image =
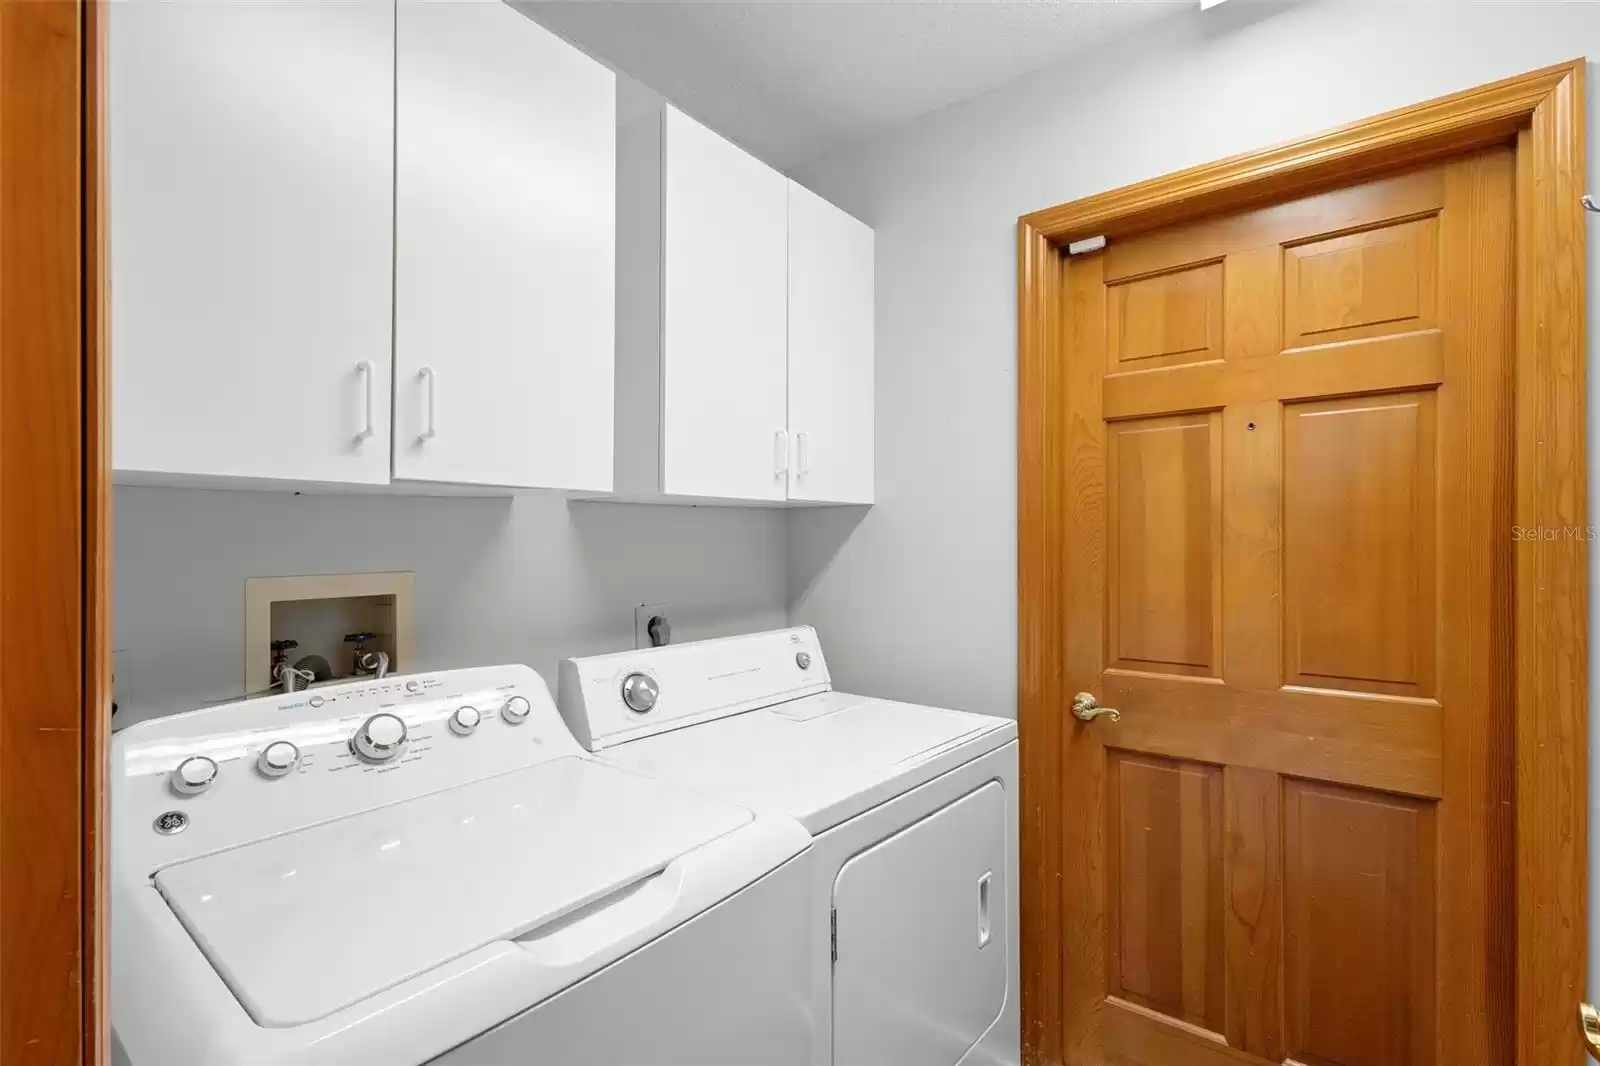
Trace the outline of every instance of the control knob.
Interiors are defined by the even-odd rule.
[[[501,709],[501,717],[510,724],[520,724],[527,719],[531,711],[531,706],[528,700],[521,696],[513,696],[506,700]]]
[[[389,761],[401,753],[407,740],[407,729],[403,719],[392,713],[382,712],[370,716],[355,733],[351,741],[352,750],[360,757],[370,762],[379,763]]]
[[[658,683],[646,674],[635,672],[627,675],[622,682],[621,693],[624,703],[634,712],[642,714],[652,709],[659,695]]]
[[[170,780],[171,786],[177,793],[185,795],[195,795],[203,792],[213,784],[218,774],[218,764],[209,757],[196,755],[184,758],[173,771]]]
[[[452,712],[448,720],[448,726],[451,732],[459,736],[466,736],[475,731],[481,721],[481,714],[474,706],[464,705]]]
[[[282,777],[292,772],[299,763],[301,753],[294,743],[284,740],[278,740],[270,743],[263,749],[258,757],[256,766],[259,773],[268,778]]]

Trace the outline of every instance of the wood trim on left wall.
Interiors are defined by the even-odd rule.
[[[0,1],[0,1062],[15,1066],[105,1063],[110,1052],[106,987],[106,759],[110,722],[109,632],[110,612],[109,472],[102,126],[104,9],[100,0]]]
[[[84,301],[83,364],[84,516],[85,523],[83,668],[86,714],[82,748],[85,768],[82,787],[85,815],[83,843],[84,985],[84,1061],[87,1066],[104,1066],[110,1057],[109,956],[109,749],[114,692],[112,670],[112,479],[107,164],[106,140],[108,0],[82,0],[84,15],[82,44],[84,93],[81,110],[83,216],[81,286]]]

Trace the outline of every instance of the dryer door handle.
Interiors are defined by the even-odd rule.
[[[978,880],[978,946],[980,950],[990,943],[992,936],[991,909],[991,897],[992,871],[986,871]]]

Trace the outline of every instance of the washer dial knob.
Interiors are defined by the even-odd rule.
[[[450,716],[448,720],[448,726],[451,732],[459,736],[466,736],[475,731],[481,721],[481,713],[474,707],[467,704],[456,709]]]
[[[657,682],[646,674],[636,672],[626,676],[622,682],[621,693],[624,702],[632,711],[642,714],[652,709],[658,698],[659,690]]]
[[[170,780],[171,786],[178,794],[193,795],[205,792],[214,782],[218,773],[218,764],[211,758],[197,755],[184,758],[172,772]]]
[[[265,777],[274,778],[286,776],[294,770],[299,763],[301,753],[294,743],[284,740],[278,740],[270,743],[262,750],[257,760],[257,771]]]
[[[520,724],[527,719],[531,711],[531,706],[528,700],[521,696],[513,696],[506,700],[501,709],[501,717],[510,724]]]
[[[353,751],[363,759],[376,763],[386,762],[396,757],[404,748],[407,738],[407,729],[403,720],[395,714],[383,712],[369,717],[355,733],[351,743]]]

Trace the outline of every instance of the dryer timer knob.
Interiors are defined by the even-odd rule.
[[[621,688],[621,696],[627,707],[636,713],[643,714],[652,709],[659,695],[658,683],[646,674],[634,672],[624,678]]]
[[[501,709],[502,718],[510,724],[520,724],[527,719],[531,711],[531,703],[523,696],[513,696],[506,700]]]

